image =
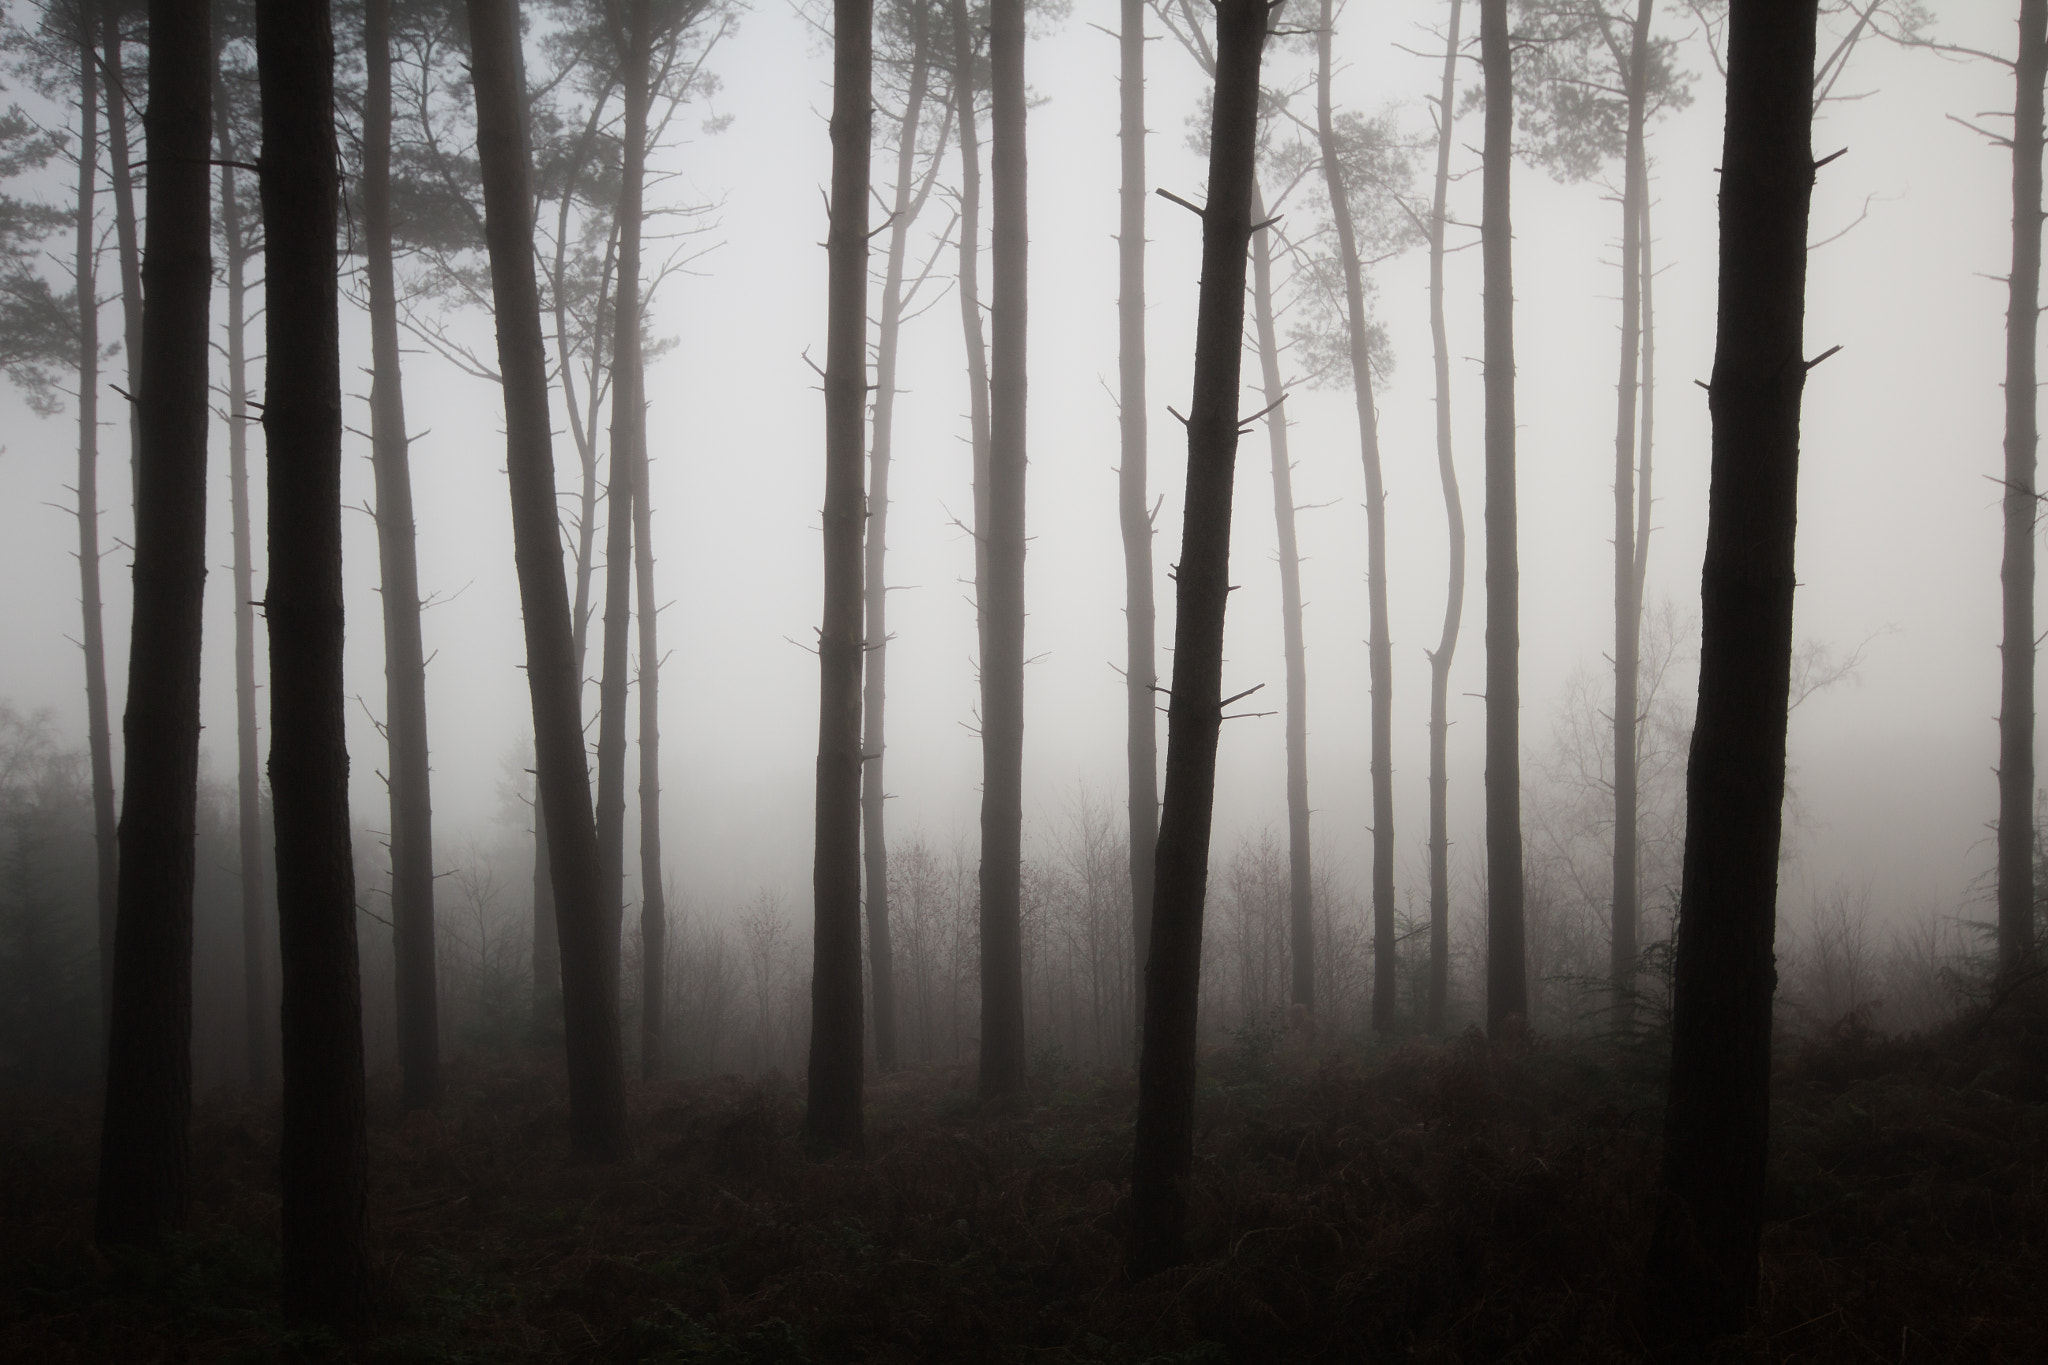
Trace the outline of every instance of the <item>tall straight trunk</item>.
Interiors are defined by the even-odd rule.
[[[1188,459],[1182,546],[1176,578],[1176,631],[1168,725],[1168,751],[1157,855],[1132,1175],[1132,1225],[1126,1253],[1128,1274],[1139,1279],[1185,1260],[1188,1189],[1193,1159],[1197,1003],[1217,746],[1222,718],[1221,676],[1233,480],[1237,442],[1247,264],[1254,187],[1260,63],[1269,12],[1266,0],[1218,0],[1217,66],[1197,324],[1194,382],[1188,421]]]
[[[1021,803],[1024,708],[1027,224],[1023,0],[990,0],[992,269],[988,518],[982,532],[987,554],[984,649],[981,658],[983,781],[980,884],[982,1017],[980,1093],[987,1098],[1016,1094],[1025,1082],[1025,1052],[1021,925]]]
[[[985,668],[987,656],[990,415],[989,375],[979,290],[979,243],[981,192],[980,146],[976,113],[975,42],[968,0],[952,0],[955,58],[954,86],[960,127],[962,174],[960,202],[958,291],[968,372],[972,470],[973,526],[978,657]]]
[[[139,396],[143,319],[144,267],[141,256],[140,233],[135,202],[122,36],[119,21],[123,0],[99,0],[101,59],[105,80],[111,189],[113,194],[123,317],[123,341],[128,395]],[[141,432],[130,402],[131,494],[139,498]]]
[[[266,407],[269,568],[266,593],[271,663],[271,757],[282,971],[283,1093],[281,1136],[283,1295],[287,1316],[351,1325],[368,1314],[367,1141],[345,718],[341,474],[342,427],[337,258],[339,175],[333,95],[334,44],[328,4],[263,0],[256,8],[263,137],[260,179],[266,250]]]
[[[2041,265],[2043,84],[2048,68],[2048,0],[2021,0],[2013,148],[2013,247],[2009,286],[2005,393],[2003,605],[1999,780],[1997,943],[1999,970],[2010,973],[2030,961],[2036,951],[2034,867],[2035,591],[2036,462],[2038,439],[2037,343]]]
[[[1485,428],[1486,642],[1486,811],[1488,898],[1487,1026],[1496,1038],[1515,1020],[1526,1022],[1527,1010],[1519,750],[1519,580],[1516,509],[1512,249],[1509,205],[1513,110],[1507,0],[1480,0],[1485,100],[1483,155],[1482,224]]]
[[[101,1243],[154,1245],[183,1225],[188,1203],[192,909],[206,514],[210,260],[209,9],[203,0],[151,0],[150,93],[145,133],[159,163],[147,182],[150,252],[144,267],[147,295],[134,415],[140,431],[134,553],[134,603],[128,684],[113,983],[95,1232]]]
[[[1642,325],[1641,306],[1642,204],[1646,194],[1645,124],[1649,54],[1649,27],[1653,0],[1638,0],[1626,72],[1627,112],[1622,203],[1622,312],[1615,445],[1614,518],[1614,683],[1613,732],[1614,832],[1610,934],[1610,971],[1619,1019],[1629,1018],[1638,949],[1639,884],[1638,867],[1638,689],[1641,604],[1636,575],[1636,449]]]
[[[97,164],[98,71],[91,36],[82,32],[80,71],[80,162],[77,192],[74,278],[78,307],[78,459],[77,482],[82,653],[84,657],[95,852],[95,897],[98,934],[102,1029],[110,1006],[118,885],[118,830],[113,781],[102,601],[98,477],[99,310],[96,289],[95,197]]]
[[[629,1156],[618,1004],[616,908],[605,905],[585,753],[557,508],[545,356],[533,255],[532,171],[516,0],[467,0],[481,172],[507,435],[507,463],[535,735],[537,782],[546,824],[550,877],[558,919],[572,1152],[581,1160],[612,1163]]]
[[[1430,819],[1429,979],[1425,1021],[1430,1033],[1442,1032],[1448,990],[1449,846],[1447,810],[1447,709],[1449,676],[1460,631],[1465,589],[1466,555],[1464,514],[1453,454],[1449,351],[1446,326],[1444,272],[1448,194],[1462,0],[1451,0],[1444,66],[1437,113],[1439,125],[1436,172],[1430,221],[1430,303],[1435,385],[1435,429],[1438,465],[1447,519],[1448,566],[1445,614],[1438,645],[1428,656],[1431,670],[1429,803]]]
[[[873,409],[864,574],[867,644],[863,696],[865,735],[861,802],[869,941],[869,971],[877,1068],[885,1072],[897,1066],[896,1009],[888,891],[884,764],[887,643],[885,557],[899,337],[902,320],[904,266],[913,212],[917,136],[929,74],[929,3],[919,3],[913,14],[913,58],[904,112],[898,135],[896,179],[876,357],[876,387]]]
[[[634,502],[636,593],[641,608],[638,619],[639,787],[642,961],[641,1057],[643,1080],[659,1079],[666,1066],[667,926],[660,825],[659,648],[651,534],[651,508],[648,493],[649,458],[644,430],[635,444],[635,498]]]
[[[228,441],[234,598],[237,737],[237,792],[241,894],[246,1064],[251,1089],[264,1090],[270,1083],[271,1040],[277,1023],[267,977],[268,952],[266,878],[261,809],[262,796],[257,705],[252,526],[249,496],[246,327],[248,240],[236,180],[237,149],[234,144],[229,96],[217,61],[214,71],[215,125],[221,165],[221,210],[226,259]]]
[[[1289,855],[1291,1002],[1311,1012],[1315,1009],[1314,926],[1306,736],[1306,678],[1300,574],[1283,383],[1274,310],[1270,244],[1266,233],[1252,237],[1252,293],[1271,459],[1280,575],[1286,694],[1285,733]],[[1250,212],[1255,223],[1268,217],[1261,190],[1254,180]]]
[[[1646,170],[1641,207],[1641,259],[1640,274],[1642,333],[1638,499],[1637,505],[1635,559],[1635,598],[1640,612],[1645,596],[1651,524],[1655,390],[1654,266],[1648,179]]]
[[[824,608],[818,650],[821,668],[819,744],[816,775],[814,891],[814,959],[805,1138],[814,1151],[859,1151],[863,1145],[863,1037],[860,932],[860,846],[863,480],[866,388],[866,299],[872,120],[872,0],[834,0],[834,101],[830,127],[833,155],[828,255],[828,318],[825,396]]]
[[[1128,835],[1136,1015],[1142,1025],[1144,965],[1148,956],[1153,870],[1158,820],[1158,770],[1156,702],[1156,615],[1152,553],[1153,527],[1148,503],[1145,302],[1146,190],[1144,104],[1144,0],[1121,0],[1120,137],[1122,161],[1119,244],[1119,392],[1120,426],[1119,515],[1126,574]]]
[[[391,121],[390,0],[366,0],[363,132],[363,208],[372,352],[371,423],[385,656],[390,815],[391,885],[398,1042],[403,1075],[402,1102],[406,1110],[434,1108],[440,1096],[432,826],[424,651],[392,250],[390,165]]]
[[[1666,1330],[1687,1340],[1739,1329],[1756,1296],[1767,1150],[1774,929],[1791,659],[1800,409],[1807,368],[1802,339],[1810,200],[1814,178],[1810,128],[1817,0],[1736,0],[1729,11],[1726,121],[1721,165],[1719,322],[1709,401],[1713,430],[1708,532],[1702,577],[1702,642],[1698,708],[1687,778],[1687,826],[1672,999],[1672,1051],[1659,1196],[1648,1265],[1653,1303]]]
[[[1394,874],[1395,848],[1391,769],[1391,666],[1386,577],[1386,517],[1361,263],[1335,131],[1331,94],[1333,27],[1333,0],[1322,0],[1318,36],[1317,114],[1322,167],[1328,191],[1345,286],[1349,355],[1366,489],[1368,573],[1372,831],[1372,886],[1375,970],[1372,1015],[1374,1029],[1383,1033],[1394,1028],[1397,1004]]]

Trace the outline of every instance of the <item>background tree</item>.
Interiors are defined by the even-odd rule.
[[[1216,21],[1217,76],[1212,111],[1208,192],[1203,210],[1203,266],[1198,310],[1194,384],[1188,421],[1188,470],[1182,548],[1176,578],[1176,645],[1168,716],[1168,757],[1158,845],[1150,956],[1147,962],[1127,1269],[1140,1279],[1184,1260],[1188,1190],[1193,1158],[1196,1024],[1216,752],[1225,703],[1221,683],[1233,474],[1238,436],[1242,341],[1260,95],[1260,63],[1271,11],[1265,0],[1219,0]]]
[[[186,1211],[190,1096],[191,947],[200,655],[205,557],[208,319],[210,296],[210,18],[204,0],[152,0],[147,137],[158,164],[146,185],[150,232],[139,383],[133,412],[139,429],[132,630],[126,716],[115,955],[95,1234],[101,1243],[150,1245],[182,1227]]]
[[[1672,1053],[1660,1188],[1648,1270],[1661,1330],[1688,1339],[1737,1330],[1756,1297],[1768,1134],[1773,945],[1791,666],[1800,406],[1808,365],[1803,349],[1808,220],[1815,167],[1811,150],[1816,0],[1733,0],[1729,13],[1728,92],[1721,183],[1720,305],[1714,371],[1709,393],[1713,440],[1708,536],[1703,576],[1700,693],[1687,782],[1687,828],[1672,998]]]
[[[136,11],[132,0],[99,0],[101,74],[106,103],[110,184],[114,206],[123,324],[122,347],[126,360],[128,394],[139,396],[143,317],[144,273],[141,239],[134,194],[134,168],[137,162],[132,145],[130,110],[142,108],[149,87],[147,77],[126,67],[123,21]],[[131,493],[139,500],[140,429],[131,413]],[[156,11],[153,1],[143,7],[153,27]],[[145,117],[145,138],[150,133]],[[152,59],[149,72],[156,70]]]

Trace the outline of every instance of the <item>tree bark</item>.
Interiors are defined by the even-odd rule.
[[[1395,1027],[1397,990],[1394,876],[1395,847],[1391,770],[1391,652],[1387,605],[1385,504],[1362,277],[1349,201],[1336,139],[1331,96],[1333,25],[1333,0],[1322,0],[1318,45],[1317,111],[1322,167],[1326,181],[1345,285],[1349,353],[1366,489],[1368,573],[1371,778],[1373,813],[1372,881],[1375,977],[1372,1013],[1374,1030],[1384,1033]]]
[[[1637,837],[1640,626],[1641,605],[1636,568],[1636,448],[1642,327],[1641,299],[1643,202],[1646,194],[1645,127],[1652,0],[1638,0],[1625,76],[1627,104],[1622,205],[1622,313],[1615,444],[1614,521],[1614,671],[1613,742],[1614,828],[1610,933],[1610,969],[1618,1024],[1631,1016],[1638,951],[1639,886]]]
[[[127,706],[113,985],[95,1232],[100,1243],[154,1245],[183,1226],[188,1201],[192,908],[205,550],[208,324],[211,285],[210,226],[209,12],[203,0],[151,0],[150,90],[146,132],[158,165],[146,188],[151,234],[135,418],[139,433],[132,626]]]
[[[389,757],[391,900],[403,1107],[408,1111],[436,1107],[440,1094],[431,795],[421,611],[391,237],[391,0],[366,0],[362,191],[372,350],[371,424],[386,673],[386,727]]]
[[[516,0],[467,0],[485,212],[506,420],[508,471],[534,725],[539,795],[546,818],[550,875],[558,918],[572,1151],[581,1160],[613,1163],[629,1156],[618,1006],[617,908],[605,905],[584,744],[557,508],[545,358],[533,257],[532,170]]]
[[[1024,707],[1027,225],[1023,0],[990,0],[992,260],[988,520],[983,529],[988,567],[984,608],[986,635],[981,662],[983,778],[981,821],[981,1011],[980,1092],[984,1099],[1017,1094],[1025,1081],[1025,1054],[1021,922],[1021,802]]]
[[[270,561],[266,596],[271,660],[271,778],[275,827],[282,976],[283,1078],[281,1149],[284,1307],[288,1316],[347,1327],[367,1317],[371,1290],[367,1241],[367,1141],[345,718],[341,497],[341,409],[337,238],[339,171],[333,101],[334,45],[328,4],[263,0],[256,8],[263,137],[259,176],[266,243],[266,446]]]
[[[1802,345],[1809,209],[1814,177],[1810,130],[1817,0],[1734,0],[1729,17],[1727,117],[1722,158],[1719,323],[1709,404],[1713,425],[1709,520],[1702,580],[1702,645],[1698,709],[1687,779],[1687,827],[1672,1000],[1672,1054],[1659,1196],[1649,1262],[1652,1300],[1662,1329],[1687,1340],[1738,1330],[1756,1296],[1767,1148],[1774,929],[1792,640],[1799,422],[1807,366]]]
[[[1429,806],[1430,831],[1429,978],[1425,1023],[1431,1033],[1442,1032],[1448,990],[1449,848],[1447,808],[1447,710],[1449,677],[1461,627],[1466,567],[1466,530],[1452,442],[1449,350],[1446,325],[1444,271],[1450,158],[1455,117],[1456,80],[1462,0],[1451,0],[1444,67],[1437,112],[1439,124],[1436,173],[1430,222],[1430,301],[1435,387],[1435,428],[1438,466],[1447,519],[1448,569],[1445,614],[1438,645],[1429,655],[1431,675]]]
[[[824,533],[824,610],[818,650],[821,667],[819,750],[817,762],[814,885],[814,969],[805,1138],[812,1151],[858,1152],[863,1146],[863,1035],[860,948],[860,846],[863,480],[866,386],[865,330],[872,119],[872,0],[834,0],[833,180],[830,200]]]
[[[1218,0],[1217,67],[1197,325],[1194,385],[1188,422],[1188,466],[1182,547],[1176,579],[1176,631],[1168,725],[1168,752],[1157,856],[1132,1176],[1132,1219],[1126,1269],[1136,1280],[1185,1260],[1188,1187],[1192,1165],[1196,1027],[1203,917],[1222,703],[1221,674],[1234,468],[1238,437],[1242,339],[1256,150],[1260,62],[1269,12],[1265,0]]]
[[[2035,589],[2036,463],[2038,439],[2037,343],[2041,268],[2043,83],[2048,70],[2048,0],[2021,0],[2013,145],[2013,247],[2009,286],[2005,394],[2003,604],[1999,779],[1997,946],[1999,970],[2010,974],[2029,964],[2036,951],[2034,785],[2036,635],[2034,599]]]
[[[896,1012],[888,885],[884,774],[887,642],[885,559],[898,347],[902,319],[904,265],[913,210],[917,138],[929,73],[929,4],[918,3],[913,15],[913,58],[905,106],[898,136],[896,178],[877,348],[876,385],[873,409],[864,572],[867,648],[864,663],[862,817],[875,1054],[878,1071],[892,1071],[897,1065]]]
[[[1152,517],[1148,504],[1148,421],[1146,385],[1145,281],[1146,186],[1144,104],[1144,0],[1121,0],[1120,135],[1122,159],[1119,247],[1119,395],[1120,423],[1119,514],[1126,573],[1128,835],[1136,1015],[1142,1027],[1158,815],[1157,691]]]
[[[1494,1037],[1526,1024],[1527,1011],[1519,751],[1519,583],[1516,508],[1512,254],[1510,179],[1512,148],[1512,82],[1507,0],[1480,0],[1485,97],[1482,248],[1484,285],[1485,505],[1487,619],[1486,631],[1486,779],[1488,906],[1487,1027]]]
[[[251,1089],[262,1090],[270,1084],[271,1041],[277,1022],[267,979],[269,905],[265,893],[266,873],[261,810],[262,796],[257,699],[252,527],[249,497],[246,326],[248,240],[235,178],[237,153],[233,137],[230,100],[218,65],[218,44],[213,77],[217,142],[221,161],[221,204],[226,270],[229,471],[234,603],[237,734],[237,789],[242,922],[246,1062]]]
[[[1282,375],[1274,310],[1270,245],[1266,233],[1256,233],[1251,240],[1254,315],[1271,457],[1280,580],[1286,691],[1285,714],[1286,785],[1289,837],[1290,947],[1291,979],[1290,1002],[1314,1013],[1314,916],[1307,770],[1305,650],[1298,547]],[[1268,217],[1260,187],[1254,179],[1250,212],[1255,223]]]
[[[123,313],[123,347],[129,395],[139,395],[140,353],[143,342],[143,299],[144,285],[139,226],[135,205],[122,37],[119,22],[123,0],[100,0],[101,56],[106,89],[110,181],[115,207],[116,238]],[[130,405],[131,495],[139,498],[140,480],[139,470],[141,437],[139,420]]]

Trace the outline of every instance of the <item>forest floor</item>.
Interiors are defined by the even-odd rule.
[[[537,1063],[455,1068],[442,1115],[398,1117],[394,1089],[374,1085],[371,1238],[381,1305],[374,1338],[345,1346],[291,1330],[277,1317],[276,1103],[213,1095],[195,1107],[190,1233],[164,1256],[107,1258],[89,1246],[95,1114],[83,1105],[0,1105],[0,1359],[45,1362],[313,1360],[430,1361],[924,1362],[1527,1361],[2048,1361],[2048,1010],[2025,1010],[1972,1033],[1893,1041],[1851,1027],[1784,1050],[1777,1078],[1761,1311],[1743,1338],[1654,1357],[1635,1328],[1636,1273],[1647,1240],[1659,1110],[1652,1068],[1626,1055],[1554,1042],[1495,1048],[1479,1038],[1313,1047],[1254,1029],[1204,1058],[1190,1266],[1132,1286],[1119,1277],[1133,1076],[1043,1068],[1026,1103],[998,1112],[976,1103],[969,1070],[922,1068],[870,1084],[867,1157],[808,1162],[797,1143],[801,1099],[792,1084],[726,1078],[643,1085],[632,1096],[636,1160],[609,1170],[568,1164],[563,1084]]]

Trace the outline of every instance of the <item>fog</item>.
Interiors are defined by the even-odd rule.
[[[1817,180],[1808,350],[1843,349],[1810,375],[1804,406],[1797,636],[1856,668],[1794,711],[1783,905],[1851,887],[1884,923],[1937,914],[1986,918],[1996,747],[2000,442],[2010,158],[1946,116],[2010,107],[2007,73],[1866,41],[1814,130],[1817,153],[1848,149]],[[767,889],[803,916],[809,893],[820,577],[823,406],[808,359],[823,356],[829,50],[802,14],[768,4],[748,14],[709,59],[722,86],[678,119],[649,202],[714,205],[687,271],[662,284],[650,330],[677,343],[649,369],[654,531],[663,613],[664,848],[682,906],[719,916]],[[1120,809],[1123,796],[1123,591],[1116,511],[1116,48],[1082,5],[1062,23],[1041,23],[1030,49],[1031,256],[1026,854],[1062,829],[1083,793]],[[1537,810],[1573,687],[1605,706],[1612,635],[1612,490],[1618,210],[1607,190],[1516,167],[1515,194],[1525,780]],[[466,842],[527,821],[508,789],[531,758],[497,391],[420,348],[406,374],[427,646],[438,868],[460,871]],[[889,548],[890,834],[973,848],[979,799],[966,394],[948,255],[904,332]],[[1652,125],[1658,398],[1648,616],[1677,623],[1677,659],[1666,685],[1689,708],[1710,437],[1703,382],[1713,359],[1720,93],[1710,54],[1696,34],[1681,49],[1696,101]],[[1288,398],[1301,518],[1315,858],[1339,885],[1362,883],[1368,863],[1364,490],[1349,392],[1298,389]],[[1443,612],[1445,535],[1433,444],[1425,253],[1418,248],[1370,272],[1396,368],[1378,396],[1387,493],[1400,895],[1424,896],[1427,661]],[[53,714],[68,742],[84,743],[69,485],[75,428],[33,414],[7,391],[0,484],[0,700]],[[1453,916],[1475,914],[1482,835],[1479,261],[1475,248],[1451,256],[1448,283],[1457,455],[1473,539],[1463,633],[1451,682]],[[1157,198],[1149,217],[1150,396],[1163,677],[1185,445],[1171,415],[1189,391],[1200,223]],[[1265,684],[1277,710],[1282,672],[1271,484],[1262,427],[1240,444],[1225,692]],[[1439,4],[1354,5],[1339,33],[1338,103],[1426,133],[1437,62],[1426,56]],[[360,511],[346,521],[354,809],[360,828],[383,829],[382,670],[374,527]],[[1284,823],[1282,720],[1274,714],[1226,724],[1218,768],[1215,856]],[[216,425],[204,706],[206,772],[231,780],[234,730],[225,437]],[[1150,182],[1198,199],[1205,172],[1185,133],[1204,86],[1196,65],[1165,38],[1149,54]],[[369,501],[366,322],[344,307],[349,504]],[[110,398],[102,458],[106,539],[127,535],[124,416]],[[108,556],[106,636],[118,718],[129,625],[125,543]],[[2002,51],[2011,35],[1987,6],[1945,6],[1942,37]],[[1466,116],[1452,216],[1478,222],[1477,116]],[[950,165],[912,243],[921,260],[949,218]],[[1268,83],[1294,83],[1310,68],[1300,52],[1274,53]],[[487,354],[490,321],[472,313],[455,326]],[[565,434],[555,453],[566,506],[575,460]],[[1304,234],[1314,214],[1300,194],[1278,209]],[[1659,12],[1668,35],[1694,22]]]

